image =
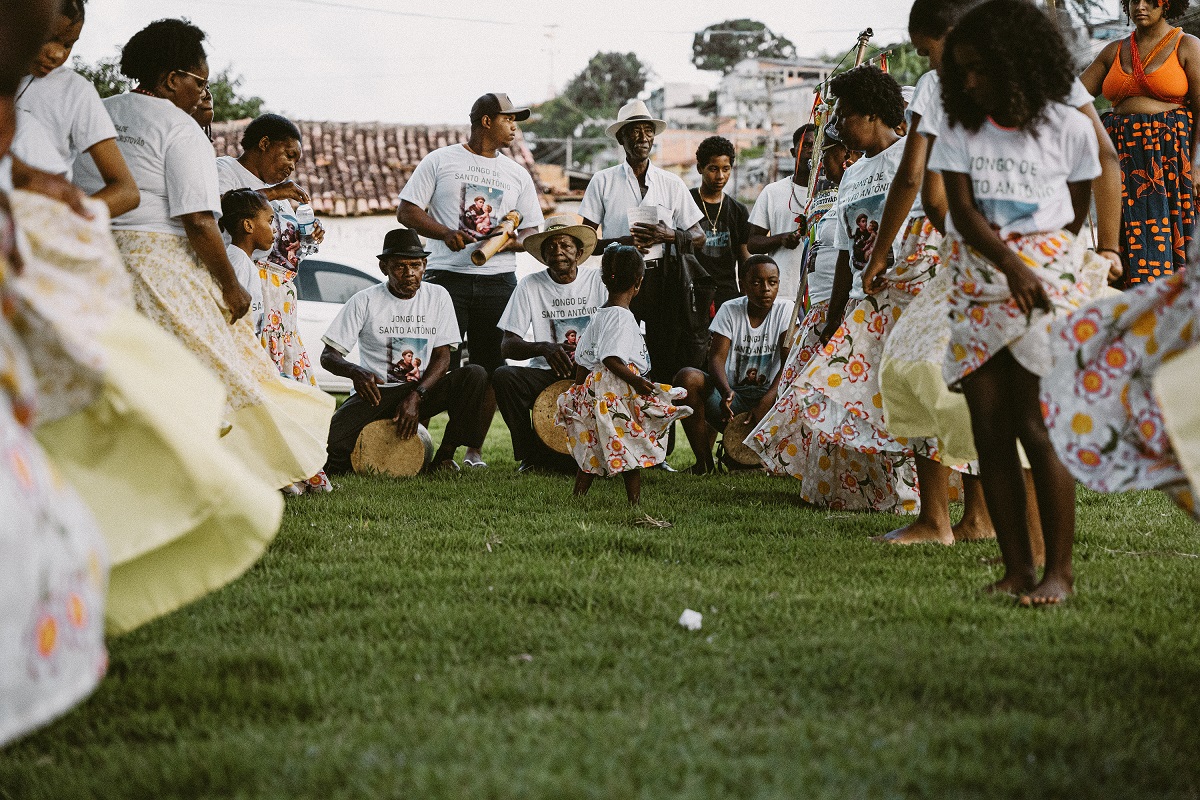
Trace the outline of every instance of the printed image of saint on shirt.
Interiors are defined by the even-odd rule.
[[[878,239],[879,222],[882,217],[883,207],[886,199],[886,195],[876,195],[854,204],[848,210],[846,224],[851,236],[852,245],[851,256],[851,267],[858,271],[864,270],[871,258]]]
[[[464,183],[462,187],[462,212],[460,218],[460,223],[463,229],[482,235],[489,234],[499,221],[499,211],[504,195],[503,191],[497,188]]]
[[[386,380],[390,384],[410,382],[414,383],[419,381],[428,358],[428,340],[423,338],[392,337],[388,342],[387,349],[388,366]]]
[[[579,339],[582,335],[590,320],[590,316],[556,319],[551,319],[551,325],[554,341],[564,346],[574,361],[574,352]]]
[[[768,353],[752,356],[746,356],[739,359],[735,369],[732,386],[735,388],[766,387],[770,377],[768,372],[772,359],[772,354]]]

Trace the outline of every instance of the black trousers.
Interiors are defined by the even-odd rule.
[[[493,275],[474,275],[441,270],[427,272],[424,281],[442,286],[450,294],[460,330],[460,335],[465,337],[470,363],[484,367],[489,375],[505,363],[501,353],[502,332],[497,325],[517,284],[515,273],[504,273]],[[462,349],[457,347],[451,354],[451,370],[456,370],[461,363]]]
[[[680,369],[691,365],[679,345],[680,322],[672,311],[668,298],[669,291],[665,284],[665,271],[661,263],[648,262],[641,290],[631,303],[631,310],[637,319],[645,324],[645,340],[651,363],[650,378],[657,382],[670,384]]]
[[[492,374],[492,385],[495,392],[498,407],[510,432],[515,459],[552,467],[560,467],[573,470],[575,465],[571,457],[551,450],[541,440],[533,429],[531,419],[531,411],[535,400],[544,389],[561,378],[549,369],[505,365],[499,368]]]
[[[468,365],[446,374],[429,390],[419,406],[422,420],[446,411],[449,418],[442,445],[481,447],[485,435],[479,415],[488,382],[486,370],[477,365]],[[350,456],[363,428],[374,421],[393,418],[402,400],[412,392],[412,385],[380,388],[381,403],[374,407],[357,394],[352,395],[334,414],[330,426],[325,471],[330,474],[342,474],[352,471]]]

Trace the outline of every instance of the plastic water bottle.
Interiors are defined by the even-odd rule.
[[[297,255],[298,259],[302,259],[317,252],[318,245],[313,236],[315,229],[315,214],[311,205],[306,203],[298,206],[295,213],[300,241],[300,247]]]

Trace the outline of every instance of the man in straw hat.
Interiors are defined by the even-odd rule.
[[[429,469],[458,469],[454,456],[458,447],[481,448],[485,433],[480,412],[487,385],[487,372],[473,363],[449,373],[451,349],[460,344],[459,327],[449,293],[440,286],[423,282],[428,254],[415,231],[398,228],[387,233],[378,261],[387,281],[356,293],[336,316],[325,335],[321,363],[330,372],[353,380],[354,392],[334,415],[329,430],[327,474],[351,472],[350,457],[362,429],[375,420],[392,419],[402,440],[416,435],[419,421],[446,411],[449,418],[443,438]],[[361,365],[345,359],[356,344],[359,349]],[[418,372],[413,366],[417,361],[426,367]]]
[[[538,395],[555,381],[574,378],[574,346],[597,308],[608,299],[598,268],[580,266],[593,252],[597,244],[597,234],[576,215],[570,214],[548,218],[543,232],[526,237],[525,250],[548,268],[521,279],[498,325],[503,332],[502,355],[511,360],[530,360],[529,366],[502,366],[491,376],[499,408],[511,433],[514,457],[521,462],[520,471],[545,470],[574,474],[577,466],[571,456],[552,451],[538,438],[531,424],[531,410]]]
[[[424,157],[399,195],[398,221],[428,239],[430,251],[426,281],[444,287],[450,294],[462,336],[466,337],[471,363],[481,365],[490,374],[504,363],[500,350],[501,333],[496,326],[515,286],[516,255],[525,236],[536,231],[543,221],[537,191],[527,170],[500,152],[515,141],[519,122],[529,118],[529,108],[516,107],[505,94],[489,93],[477,98],[470,112],[471,135],[466,143],[445,146]],[[514,210],[522,216],[517,238],[479,267],[470,260],[479,243],[497,229],[502,219]],[[482,411],[488,428],[497,406],[490,387]],[[472,466],[486,466],[475,448],[468,449],[463,463]],[[456,369],[461,355],[454,353],[451,366]]]
[[[608,127],[607,134],[621,144],[626,154],[625,162],[594,174],[579,210],[586,224],[601,233],[600,249],[614,241],[639,247],[646,259],[646,274],[635,311],[646,323],[646,340],[651,362],[652,376],[661,381],[669,381],[678,367],[673,343],[676,337],[668,316],[654,313],[663,303],[662,245],[675,242],[676,229],[688,232],[696,249],[704,247],[705,235],[700,226],[703,213],[692,200],[687,187],[679,177],[649,163],[655,137],[666,129],[666,122],[652,117],[642,100],[633,99],[621,107],[616,121]]]

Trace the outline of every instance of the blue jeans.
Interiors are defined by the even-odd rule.
[[[734,388],[734,397],[731,404],[733,415],[752,411],[767,392],[768,387],[764,386]],[[713,428],[717,428],[721,418],[722,396],[710,379],[707,381],[712,387],[705,401],[706,422]]]

